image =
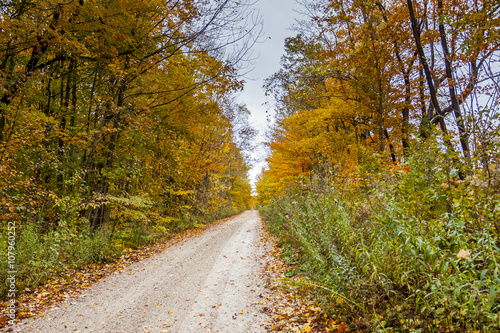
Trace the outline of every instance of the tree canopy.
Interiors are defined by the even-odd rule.
[[[299,24],[297,36],[287,39],[281,69],[266,81],[266,89],[276,99],[277,121],[270,145],[269,170],[265,171],[259,186],[262,193],[280,189],[287,179],[314,174],[326,178],[339,177],[355,170],[363,163],[376,161],[383,164],[404,164],[416,142],[435,134],[439,136],[445,150],[454,156],[454,164],[462,179],[475,168],[482,168],[488,173],[497,159],[492,145],[498,135],[498,80],[500,7],[496,1],[363,1],[327,0],[321,1],[302,1],[310,16]]]
[[[45,231],[71,223],[88,223],[93,230],[104,224],[117,214],[116,208],[126,199],[139,198],[150,200],[157,215],[174,217],[186,214],[205,214],[231,208],[240,209],[249,205],[250,187],[246,178],[247,165],[243,159],[240,147],[234,144],[233,121],[240,109],[231,99],[231,94],[243,87],[237,72],[259,34],[259,22],[249,2],[184,0],[180,1],[161,0],[147,1],[112,0],[106,1],[13,0],[0,2],[0,84],[0,214],[2,219],[38,223]]]

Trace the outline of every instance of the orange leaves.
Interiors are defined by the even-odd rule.
[[[342,324],[339,324],[337,328],[337,332],[340,333],[347,332],[347,327],[349,326],[345,323],[340,323]]]
[[[354,116],[355,112],[354,105],[332,98],[328,106],[310,110],[304,110],[293,114],[280,120],[274,133],[273,141],[269,143],[271,150],[271,156],[266,160],[269,164],[269,170],[265,171],[257,186],[259,195],[263,203],[274,195],[279,193],[288,184],[321,172],[323,177],[332,173],[331,167],[335,166],[338,175],[348,170],[353,170],[357,167],[359,155],[356,134],[352,128],[347,128],[345,122],[337,120]]]
[[[300,278],[296,277],[290,278],[285,278],[285,273],[290,267],[285,264],[282,260],[276,258],[280,257],[281,249],[275,248],[267,255],[272,256],[265,266],[266,271],[264,275],[267,281],[267,287],[273,291],[273,296],[266,297],[266,301],[260,302],[265,306],[262,311],[270,315],[271,320],[265,329],[274,332],[312,332],[317,333],[330,332],[341,333],[349,331],[347,324],[339,321],[326,312],[307,297],[308,293],[306,290],[301,290],[301,283]],[[271,244],[275,244],[276,240],[274,236],[267,235],[268,240]]]

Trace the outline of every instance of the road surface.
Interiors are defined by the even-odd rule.
[[[260,218],[257,211],[248,211],[222,224],[210,228],[204,233],[187,239],[168,248],[162,252],[113,274],[87,290],[77,298],[69,299],[60,306],[46,311],[43,317],[24,320],[14,328],[17,332],[77,332],[116,333],[166,332],[179,333],[199,332],[204,333],[227,332],[234,333],[265,332],[263,325],[269,320],[261,310],[265,305],[265,295],[269,293],[259,275],[264,264],[264,254],[269,250],[261,240],[263,235]]]

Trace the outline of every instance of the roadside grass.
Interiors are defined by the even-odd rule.
[[[327,312],[334,306],[339,320],[349,322],[352,330],[375,332],[491,332],[500,330],[500,285],[498,233],[500,213],[500,181],[494,177],[487,178],[481,172],[473,173],[463,181],[458,178],[459,170],[449,168],[450,157],[440,153],[436,147],[428,147],[416,152],[405,166],[383,167],[379,165],[367,166],[350,179],[326,184],[320,180],[302,183],[288,189],[286,194],[259,209],[271,232],[277,235],[286,261],[295,266],[285,274],[303,276],[303,287],[316,295]]]
[[[154,212],[149,201],[139,197],[114,198],[110,201],[112,205],[109,222],[95,230],[90,229],[88,220],[77,217],[77,208],[70,208],[66,210],[65,220],[60,220],[53,226],[48,229],[43,221],[31,221],[16,227],[15,255],[16,297],[31,292],[51,279],[64,275],[68,272],[84,268],[88,266],[100,265],[119,261],[121,257],[141,248],[147,248],[154,244],[164,242],[190,230],[197,229],[203,230],[206,226],[213,222],[239,213],[236,209],[226,208],[201,216],[194,216],[186,214],[176,218],[162,216]],[[5,282],[10,270],[7,260],[1,260],[0,265],[0,280]],[[0,257],[7,258],[8,252],[8,237],[0,237]],[[0,286],[0,301],[6,300],[8,289],[8,284],[3,282]]]

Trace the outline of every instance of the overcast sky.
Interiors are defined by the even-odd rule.
[[[294,36],[294,32],[290,29],[297,15],[295,11],[300,6],[293,0],[260,0],[254,5],[259,11],[264,23],[262,41],[254,46],[253,55],[256,59],[253,65],[253,70],[247,74],[245,79],[246,83],[243,92],[239,94],[238,99],[240,103],[246,104],[251,113],[251,124],[261,133],[260,137],[263,141],[263,134],[267,127],[266,112],[266,107],[263,105],[266,101],[265,93],[263,88],[264,80],[280,69],[279,61],[284,52],[284,41],[286,37]],[[250,181],[253,183],[265,164],[261,162],[252,168],[250,172]],[[258,154],[262,155],[262,149]]]

